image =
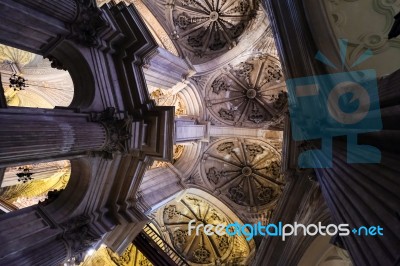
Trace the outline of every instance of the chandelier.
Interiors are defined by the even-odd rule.
[[[14,73],[9,79],[9,87],[13,89],[16,91],[24,90],[25,87],[28,87],[25,82],[27,81],[26,79],[21,76],[18,75]]]
[[[20,167],[17,169],[22,171],[17,173],[16,174],[18,178],[18,181],[21,182],[25,183],[34,179],[31,176],[36,173],[29,172],[32,170],[27,167]]]

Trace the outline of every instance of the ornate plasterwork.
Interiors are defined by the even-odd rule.
[[[170,90],[156,89],[150,95],[150,96],[156,103],[156,105],[161,106],[174,106],[175,108],[175,115],[183,115],[187,114],[186,107],[186,105],[182,97],[177,94],[172,94],[174,93]]]
[[[279,150],[269,143],[253,139],[240,139],[231,138],[215,142],[204,154],[201,166],[202,176],[205,183],[209,189],[222,197],[233,206],[249,207],[255,211],[270,209],[275,205],[285,183],[283,176],[280,170],[281,159]]]
[[[169,5],[171,14],[169,17],[172,18],[170,27],[175,29],[172,35],[179,43],[183,49],[198,57],[202,57],[206,55],[218,55],[232,48],[237,44],[239,36],[245,31],[250,21],[254,17],[257,7],[257,2],[252,0],[222,0],[218,1],[214,0],[178,0]]]
[[[231,237],[226,235],[220,236],[216,235],[208,236],[202,232],[197,237],[193,232],[189,237],[187,225],[190,220],[195,220],[197,224],[222,224],[227,225],[233,222],[240,222],[229,217],[220,209],[224,206],[218,204],[219,208],[205,199],[196,195],[188,194],[181,199],[182,200],[169,202],[165,207],[159,210],[161,221],[157,221],[166,229],[167,238],[178,252],[192,265],[244,265],[249,255],[249,244],[243,236],[235,236]]]
[[[286,90],[283,76],[279,61],[274,57],[266,55],[253,57],[233,67],[229,67],[214,77],[207,85],[206,98],[206,103],[209,110],[217,122],[224,124],[235,126],[252,127],[272,127],[276,126],[276,122],[283,114],[286,107],[286,96],[284,93]]]
[[[355,0],[331,0],[327,1],[309,1],[305,4],[305,8],[313,19],[318,21],[318,27],[312,27],[312,35],[321,37],[328,32],[333,43],[340,38],[348,40],[349,44],[346,61],[350,67],[358,59],[360,55],[368,49],[372,50],[373,56],[358,66],[351,67],[351,70],[370,69],[376,70],[378,76],[387,75],[395,71],[399,68],[398,62],[400,59],[400,39],[396,38],[389,40],[387,35],[394,23],[394,17],[400,10],[400,0],[373,0],[369,1]],[[325,54],[330,51],[324,51]],[[341,62],[332,62],[337,64]],[[321,49],[324,47],[317,47]]]
[[[255,45],[253,49],[254,52],[258,52],[264,54],[268,54],[277,58],[278,58],[278,54],[275,41],[273,34],[272,27],[268,26],[267,30],[265,31]]]
[[[185,146],[183,145],[174,145],[173,148],[173,159],[172,164],[176,164],[175,163],[182,155],[185,148]],[[153,169],[161,167],[165,167],[169,164],[167,162],[159,161],[154,161],[154,162],[150,168],[151,169]]]

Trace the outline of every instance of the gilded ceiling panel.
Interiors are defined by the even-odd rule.
[[[167,235],[174,248],[192,265],[245,265],[250,253],[250,246],[253,241],[247,242],[244,236],[232,236],[224,235],[220,236],[216,234],[211,235],[207,235],[200,229],[198,236],[193,231],[189,236],[188,229],[188,225],[189,221],[194,220],[196,225],[201,224],[205,225],[209,224],[218,225],[218,224],[227,225],[234,222],[241,222],[236,219],[225,214],[221,209],[226,207],[222,204],[218,204],[218,207],[213,204],[204,198],[197,195],[188,194],[178,201],[172,201],[159,211],[160,217],[159,224],[166,229]]]

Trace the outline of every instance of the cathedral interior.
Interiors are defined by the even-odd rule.
[[[400,38],[387,38],[400,8],[400,0],[99,0],[1,0],[0,5],[0,226],[0,265],[8,266],[41,265],[121,266],[180,265],[206,266],[263,265],[301,266],[400,265],[400,128]],[[328,128],[330,140],[321,137],[297,139],[294,118],[311,123],[313,129],[324,127],[318,117],[326,108],[316,101],[309,103],[318,107],[309,114],[300,112],[298,102],[293,100],[290,88],[294,81],[344,74],[376,87],[373,102],[367,106],[368,121],[379,120],[379,129],[371,122],[361,129]],[[245,235],[190,234],[188,226],[191,220],[197,225],[238,224],[347,224],[352,228],[363,226],[381,226],[384,235],[297,234],[285,238],[256,235],[248,240]],[[350,152],[355,147],[365,148],[360,162]],[[299,158],[305,154],[314,154],[308,158],[312,167],[303,167]],[[330,144],[330,155],[309,152],[323,148]],[[372,151],[379,154],[377,162]]]

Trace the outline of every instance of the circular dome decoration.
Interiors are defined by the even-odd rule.
[[[250,139],[239,139],[231,138],[218,141],[205,152],[201,166],[203,178],[205,182],[211,190],[222,194],[223,197],[237,205],[248,207],[267,208],[275,203],[279,195],[284,184],[283,175],[280,174],[280,154],[273,146],[266,142]]]
[[[249,245],[244,236],[232,236],[224,235],[220,236],[216,234],[208,236],[204,234],[204,230],[200,230],[197,236],[193,230],[189,236],[188,229],[188,225],[189,221],[194,220],[194,225],[206,225],[210,224],[215,225],[221,224],[226,225],[239,221],[230,218],[219,208],[205,199],[199,196],[191,194],[188,194],[178,201],[174,200],[168,204],[160,211],[162,218],[161,224],[167,229],[169,239],[176,250],[192,265],[244,265],[249,255],[250,250]]]
[[[215,76],[208,85],[206,100],[207,106],[210,111],[216,119],[221,123],[229,125],[251,127],[273,127],[276,121],[281,115],[287,104],[286,89],[279,61],[275,58],[270,56],[263,56],[253,58]]]
[[[201,57],[207,54],[214,54],[222,52],[232,48],[237,44],[238,38],[245,30],[249,22],[255,14],[256,10],[256,6],[254,0],[184,0],[177,0],[172,7],[172,18],[173,26],[176,30],[174,34],[175,39],[179,39],[180,44],[186,49],[196,56]]]

